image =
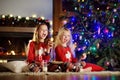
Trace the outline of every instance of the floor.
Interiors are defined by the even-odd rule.
[[[80,72],[74,73],[68,72],[70,73],[65,73],[57,72],[59,73],[48,72],[34,73],[17,73],[5,72],[1,72],[0,75],[0,80],[120,80],[120,72],[118,71],[114,72],[108,71],[105,71],[101,72]]]

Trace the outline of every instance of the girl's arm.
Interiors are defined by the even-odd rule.
[[[35,58],[35,54],[34,43],[32,42],[30,42],[28,48],[28,53],[27,60],[29,63],[33,62]]]

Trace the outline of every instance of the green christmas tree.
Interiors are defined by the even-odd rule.
[[[109,70],[110,66],[113,67],[119,67],[120,65],[120,58],[119,60],[120,54],[120,15],[120,0],[63,0],[63,11],[67,14],[63,16],[60,17],[64,20],[64,27],[66,27],[70,29],[72,31],[73,41],[77,46],[75,51],[76,51],[77,58],[78,57],[84,53],[87,53],[89,61],[100,65],[105,67],[105,68]]]

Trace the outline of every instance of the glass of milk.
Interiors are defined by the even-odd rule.
[[[43,72],[47,72],[48,70],[47,65],[47,61],[45,59],[43,62]]]

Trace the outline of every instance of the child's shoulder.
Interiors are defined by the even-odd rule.
[[[61,45],[57,45],[56,48],[62,47],[61,48],[63,47]]]
[[[61,45],[57,45],[56,48],[65,49],[63,48],[67,48],[69,47],[65,47]]]
[[[31,41],[30,39],[29,44],[35,44],[36,42],[32,40]]]

